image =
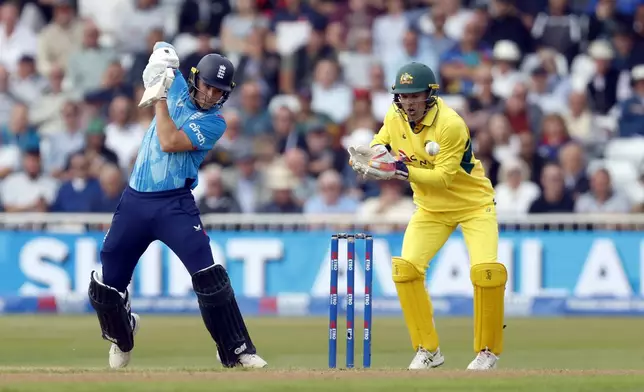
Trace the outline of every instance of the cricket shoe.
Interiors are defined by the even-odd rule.
[[[267,362],[260,357],[256,354],[241,354],[238,359],[239,364],[244,368],[263,368],[267,367]]]
[[[478,353],[475,359],[468,365],[467,370],[490,370],[496,368],[496,364],[499,358],[491,352],[486,348]]]
[[[240,354],[238,358],[238,362],[237,366],[241,366],[243,368],[247,368],[256,369],[263,368],[267,367],[267,362],[260,357],[259,355],[255,354]],[[217,361],[221,362],[220,354],[217,352]]]
[[[131,351],[127,352],[124,352],[119,349],[117,345],[113,343],[110,348],[109,353],[109,364],[112,369],[117,369],[126,367],[129,364],[131,356]],[[133,335],[136,335],[140,327],[140,318],[138,314],[133,313],[131,314],[133,326]]]
[[[410,370],[421,370],[435,368],[441,366],[445,360],[439,348],[435,351],[431,352],[427,350],[420,346],[416,354],[408,368]]]

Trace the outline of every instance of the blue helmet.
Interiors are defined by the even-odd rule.
[[[204,83],[223,91],[223,95],[214,107],[220,108],[227,100],[230,94],[237,84],[233,81],[235,72],[234,66],[229,59],[219,54],[208,54],[199,61],[196,67],[192,67],[188,80],[189,92],[190,98],[195,106],[200,107],[195,100],[195,94],[198,90],[197,85],[197,78],[201,79]]]

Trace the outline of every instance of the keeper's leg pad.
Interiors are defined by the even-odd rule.
[[[435,327],[433,317],[433,308],[428,294],[425,288],[425,275],[419,271],[415,265],[404,259],[397,257],[392,257],[392,277],[396,287],[400,303],[411,340],[414,351],[418,350],[419,346],[431,351],[435,351],[439,345],[439,340]]]
[[[500,263],[482,263],[473,265],[470,272],[471,281],[474,287],[474,351],[477,353],[487,348],[497,356],[501,354],[503,350],[504,295],[506,282],[508,277],[506,267]]]
[[[92,271],[88,293],[90,304],[97,314],[103,338],[117,345],[122,352],[128,352],[132,350],[134,346],[133,328],[129,298],[127,289],[123,295],[115,289],[102,283],[101,279],[96,271]]]
[[[255,354],[256,350],[253,344],[238,305],[226,270],[220,265],[214,265],[195,273],[192,277],[193,287],[195,291],[204,323],[216,344],[222,364],[226,367],[233,367],[237,365],[240,354]]]

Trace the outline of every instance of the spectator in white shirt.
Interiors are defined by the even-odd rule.
[[[299,148],[295,148],[287,151],[283,156],[284,162],[293,183],[293,196],[299,206],[301,206],[316,192],[316,180],[309,174],[308,169],[309,158],[305,151]]]
[[[373,25],[374,52],[378,58],[385,58],[391,55],[392,48],[397,48],[401,46],[403,37],[408,28],[409,24],[404,12],[404,2],[401,0],[389,0],[387,3],[387,13],[376,18]]]
[[[46,147],[44,156],[45,170],[48,174],[56,178],[60,178],[64,173],[65,168],[67,161],[71,154],[84,148],[86,139],[81,125],[80,116],[80,108],[74,102],[66,102],[61,112],[63,120],[64,128],[49,137],[43,144]]]
[[[377,57],[373,54],[372,41],[372,35],[370,29],[360,29],[352,35],[352,40],[349,44],[351,50],[342,51],[339,55],[339,60],[342,66],[342,71],[344,78],[351,87],[356,88],[368,88],[369,84],[369,71],[372,65],[377,64]]]
[[[166,20],[168,16],[157,0],[134,0],[136,6],[132,11],[120,13],[119,26],[116,31],[117,45],[120,51],[132,53],[145,51],[147,47],[146,38],[152,29],[159,28],[163,29],[166,25]]]
[[[629,213],[631,208],[630,204],[628,199],[614,189],[611,184],[611,177],[609,171],[603,168],[599,168],[591,175],[590,184],[590,191],[580,196],[575,205],[575,212],[588,214],[595,213]]]
[[[353,97],[352,90],[343,82],[339,79],[339,66],[334,60],[328,59],[323,59],[318,62],[315,70],[314,81],[312,87],[312,102],[311,106],[314,111],[327,115],[336,123],[341,123],[345,121],[351,113],[352,101]]]
[[[38,128],[38,133],[42,136],[48,136],[59,132],[64,129],[64,123],[62,115],[62,110],[65,104],[69,100],[69,96],[63,91],[62,87],[65,74],[63,69],[59,67],[53,67],[48,77],[48,82],[42,96],[35,100],[29,102],[29,122]]]
[[[343,190],[342,179],[339,173],[331,169],[322,173],[318,178],[317,185],[319,191],[304,204],[304,214],[331,214],[356,213],[358,206],[358,202],[353,198],[343,194]]]
[[[597,135],[592,132],[593,128],[593,114],[589,108],[586,93],[583,91],[572,91],[568,98],[568,105],[564,105],[564,112],[563,117],[570,135],[573,139],[585,145],[589,145],[596,141]]]
[[[132,11],[134,7],[132,0],[111,0],[107,1],[87,0],[77,0],[79,14],[81,18],[94,20],[102,33],[101,39],[101,43],[109,46],[114,45],[120,22],[123,15]]]
[[[84,34],[82,47],[75,51],[71,54],[67,66],[67,72],[70,83],[70,87],[75,90],[81,96],[88,92],[101,87],[101,81],[109,65],[117,59],[116,55],[113,50],[102,47],[99,42],[101,33],[95,23],[91,20],[86,20],[83,26]]]
[[[519,215],[526,214],[532,204],[540,195],[540,190],[538,185],[530,181],[530,173],[526,163],[518,158],[507,159],[501,164],[499,172],[499,183],[495,188],[495,200],[497,204],[496,209],[500,215]]]
[[[83,40],[83,24],[77,16],[71,0],[51,0],[54,6],[53,21],[48,25],[42,29],[38,38],[38,50],[36,58],[38,72],[42,75],[48,75],[52,67],[56,66],[61,67],[65,67],[71,54],[79,48],[80,48]]]
[[[374,64],[369,71],[371,100],[372,116],[377,119],[383,119],[392,104],[392,96],[387,87],[394,82],[392,81],[385,80],[384,71],[383,67],[379,64]]]
[[[258,13],[255,0],[237,0],[233,2],[234,12],[227,14],[223,19],[221,31],[221,36],[222,46],[225,51],[230,54],[240,55],[244,48],[244,42],[251,33],[253,29],[259,27],[264,28],[268,27],[268,22],[265,17]]]
[[[14,97],[28,105],[39,100],[42,96],[48,84],[47,79],[36,73],[35,59],[30,55],[24,55],[19,59],[17,70],[10,76],[9,87],[10,91]]]
[[[145,133],[146,129],[133,120],[133,104],[130,98],[123,96],[117,96],[111,103],[109,109],[109,122],[106,128],[106,147],[114,151],[117,155],[119,159],[119,164],[123,169],[128,168],[132,159],[136,154]]]
[[[487,128],[489,131],[494,141],[494,158],[501,163],[507,159],[517,157],[520,149],[520,143],[516,134],[515,134],[507,117],[501,113],[497,113],[490,117]]]
[[[0,189],[3,206],[6,212],[46,212],[54,201],[58,188],[58,184],[56,180],[46,175],[42,174],[41,165],[40,154],[39,150],[29,150],[24,153],[23,160],[23,171],[11,174],[3,181]]]
[[[465,27],[470,20],[472,20],[473,14],[471,10],[462,7],[462,0],[435,0],[433,7],[437,8],[442,13],[446,15],[446,20],[444,29],[448,37],[456,41],[460,41],[463,36]]]
[[[419,45],[418,35],[411,30],[404,33],[402,43],[398,48],[392,48],[390,54],[382,59],[385,65],[386,79],[394,81],[399,68],[410,62],[418,62],[427,65],[433,70],[439,70],[439,52],[434,50],[431,46],[423,46]],[[439,73],[437,71],[435,75],[440,85]]]
[[[18,61],[24,55],[35,55],[37,51],[37,39],[35,34],[28,28],[19,24],[19,9],[16,2],[6,2],[0,6],[0,64],[4,66],[10,72],[14,72],[17,68]]]
[[[492,87],[494,94],[502,98],[506,99],[510,97],[516,84],[521,81],[526,80],[523,74],[518,71],[518,65],[521,59],[521,53],[519,48],[514,42],[507,40],[502,40],[495,43],[493,51],[494,64],[492,71],[494,81]]]
[[[423,47],[430,48],[437,54],[439,58],[446,52],[451,49],[458,42],[450,38],[449,38],[445,30],[445,27],[447,16],[443,10],[439,7],[432,7],[418,19],[414,27],[419,33],[420,46]]]
[[[530,87],[530,91],[528,95],[528,101],[532,104],[538,105],[543,113],[562,113],[565,109],[566,105],[564,99],[561,95],[554,94],[549,83],[549,73],[544,67],[539,66],[531,71]]]

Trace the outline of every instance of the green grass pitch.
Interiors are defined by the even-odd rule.
[[[106,368],[109,344],[101,339],[96,318],[88,316],[53,316],[0,316],[0,391],[46,391],[50,392],[101,391],[153,391],[157,392],[226,391],[391,391],[397,387],[410,391],[644,391],[644,346],[642,339],[644,320],[635,318],[507,319],[505,352],[499,363],[499,369],[491,372],[475,373],[463,370],[473,357],[471,318],[440,318],[436,320],[446,363],[441,369],[413,373],[405,370],[413,356],[402,319],[374,317],[372,369],[327,370],[327,320],[323,318],[249,318],[248,324],[260,354],[269,362],[270,370],[223,370],[216,360],[214,344],[197,316],[143,316],[131,365],[127,370],[113,371]],[[361,328],[356,333],[355,364],[360,367],[362,360]],[[338,364],[344,367],[344,332],[340,330]]]

